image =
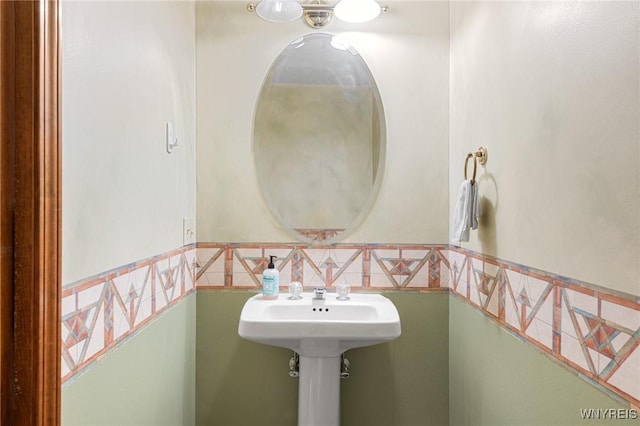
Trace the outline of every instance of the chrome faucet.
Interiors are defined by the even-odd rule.
[[[321,300],[323,300],[326,292],[326,288],[324,287],[318,287],[314,288],[314,299]]]

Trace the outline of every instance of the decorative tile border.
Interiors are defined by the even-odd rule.
[[[441,273],[448,270],[448,246],[440,245],[390,245],[376,244],[342,245],[323,247],[311,245],[289,244],[218,244],[198,243],[197,289],[257,289],[261,287],[261,274],[267,266],[269,255],[278,256],[274,263],[279,272],[283,291],[290,281],[301,281],[307,289],[322,285],[331,288],[338,283],[344,282],[350,284],[353,290],[394,290],[405,289],[431,291],[449,291],[439,283]]]
[[[495,322],[582,376],[636,406],[640,406],[640,297],[634,296],[482,255],[451,245],[364,244],[321,246],[298,244],[229,244],[197,243],[64,286],[62,298],[62,383],[66,382],[195,290],[259,289],[262,271],[266,268],[268,255],[275,255],[283,289],[293,280],[302,281],[307,288],[323,285],[329,288],[343,282],[350,284],[353,291],[390,291],[449,292],[480,311]]]
[[[375,244],[318,246],[294,244],[219,244],[197,243],[197,286],[198,290],[223,289],[260,289],[260,277],[270,255],[278,256],[276,266],[280,273],[283,290],[290,281],[299,280],[308,288],[323,284],[330,288],[340,282],[348,282],[354,291],[377,290],[448,291],[477,309],[498,324],[578,374],[636,406],[640,406],[640,298],[605,288],[504,261],[450,245],[397,245]]]
[[[155,257],[121,267],[65,286],[62,292],[62,378],[63,384],[102,357],[109,351],[158,317],[169,308],[173,306],[195,290],[195,276],[196,250],[194,245],[189,245]]]
[[[636,406],[640,404],[640,298],[612,290],[492,258],[453,246],[449,253],[449,276],[446,284],[450,287],[452,294],[473,306],[500,325],[519,336],[551,357]]]

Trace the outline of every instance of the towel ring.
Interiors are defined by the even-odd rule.
[[[487,161],[487,148],[483,146],[480,146],[477,152],[469,152],[466,157],[464,167],[464,177],[467,181],[467,176],[468,160],[473,157],[473,174],[471,180],[471,184],[475,183],[477,170],[477,163],[480,163],[481,165],[485,165]]]
[[[471,181],[472,184],[475,183],[477,168],[477,161],[476,161],[474,153],[468,153],[465,160],[464,169],[464,175],[465,181],[467,178],[467,172],[468,162],[470,158],[473,158],[473,173]]]

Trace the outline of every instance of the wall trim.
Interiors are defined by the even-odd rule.
[[[192,244],[159,255],[113,269],[64,286],[62,292],[61,346],[62,350],[62,382],[64,386],[129,338],[160,317],[168,310],[195,292],[195,249]]]
[[[2,1],[0,7],[0,44],[2,76],[0,87],[0,118],[2,177],[0,187],[2,194],[2,273],[0,277],[0,370],[2,376],[0,388],[0,424],[49,426],[60,425],[60,321],[59,298],[61,284],[60,265],[61,228],[60,141],[60,29],[59,22],[60,2],[56,0],[32,1]]]

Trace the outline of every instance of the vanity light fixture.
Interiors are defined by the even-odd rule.
[[[340,0],[336,5],[331,5],[325,0],[311,0],[302,4],[295,0],[262,0],[256,4],[251,2],[247,6],[247,10],[251,12],[255,11],[258,16],[266,21],[279,23],[292,22],[302,16],[306,24],[315,29],[324,28],[332,19],[334,15],[341,20],[352,23],[361,23],[370,21],[376,18],[381,12],[385,13],[389,11],[389,6],[381,6],[374,0]]]
[[[256,14],[261,18],[267,21],[277,23],[282,23],[291,22],[300,18],[303,13],[302,5],[295,0],[261,0],[255,8]]]
[[[370,21],[378,17],[381,12],[381,6],[374,0],[342,0],[334,7],[334,13],[336,17],[346,22],[353,23],[361,23]]]

